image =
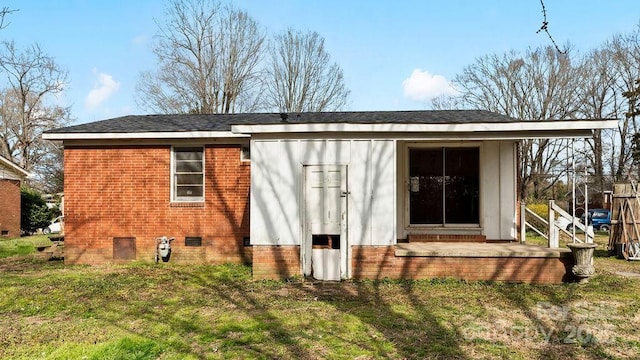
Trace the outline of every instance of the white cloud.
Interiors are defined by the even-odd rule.
[[[145,43],[147,39],[148,38],[144,35],[137,35],[131,39],[131,43],[135,45],[140,45]]]
[[[421,69],[414,69],[410,77],[404,80],[402,84],[404,92],[404,96],[412,100],[419,101],[426,101],[442,95],[455,95],[457,92],[446,78],[441,75],[433,75],[428,72]]]
[[[108,74],[103,73],[99,73],[98,78],[93,88],[85,98],[85,105],[88,110],[92,110],[110,98],[114,93],[118,91],[120,87],[120,83],[114,80],[112,76]]]

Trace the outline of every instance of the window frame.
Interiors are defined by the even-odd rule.
[[[445,142],[432,144],[418,143],[406,143],[404,148],[405,174],[405,180],[407,185],[405,190],[404,219],[406,229],[428,228],[460,228],[479,227],[482,220],[482,163],[483,155],[482,157],[483,148],[482,144],[478,142],[471,142],[466,144]],[[449,149],[451,148],[476,148],[478,151],[478,191],[479,195],[478,204],[478,222],[468,223],[454,223],[446,222],[446,216],[443,224],[436,223],[430,224],[411,223],[410,206],[410,151],[413,149]],[[445,193],[443,191],[443,202],[444,200]]]
[[[171,202],[178,203],[200,203],[204,202],[205,196],[205,147],[201,145],[185,146],[187,145],[171,146],[171,167],[170,171],[171,183]],[[199,150],[202,154],[201,159],[202,172],[193,172],[189,173],[176,171],[177,169],[178,160],[176,160],[176,154],[185,149],[189,149],[193,151]],[[186,174],[194,175],[201,174],[202,180],[201,184],[202,190],[202,196],[178,196],[177,189],[179,185],[177,179],[177,175],[184,175]]]
[[[250,143],[248,144],[241,144],[240,147],[240,159],[242,163],[250,163],[251,161],[251,145]]]

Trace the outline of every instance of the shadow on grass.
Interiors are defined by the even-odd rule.
[[[104,272],[90,267],[87,276],[53,279],[48,286],[62,286],[69,295],[58,312],[73,317],[97,319],[131,337],[154,341],[167,353],[196,357],[312,359],[327,358],[382,358],[415,359],[436,358],[467,359],[458,345],[461,336],[454,325],[445,325],[432,313],[440,300],[431,297],[407,283],[399,287],[396,282],[372,281],[336,283],[319,283],[298,279],[291,281],[252,281],[248,269],[227,271],[225,267],[199,267],[134,265],[108,268]],[[74,268],[67,266],[64,271]]]
[[[496,283],[493,286],[501,296],[501,300],[509,304],[509,308],[514,309],[528,320],[528,328],[512,327],[508,335],[523,338],[537,347],[537,356],[546,359],[558,359],[573,358],[590,359],[617,358],[626,351],[634,354],[637,350],[612,345],[620,340],[616,331],[617,326],[624,323],[624,308],[629,302],[619,294],[638,293],[638,284],[610,274],[606,270],[596,269],[596,273],[585,285],[573,282],[551,285],[516,284]],[[594,258],[616,258],[608,250],[595,250]],[[543,272],[544,268],[537,270]]]
[[[611,345],[594,342],[564,343],[574,329],[574,338],[585,337],[599,322],[583,322],[575,315],[579,305],[588,310],[592,304],[575,305],[592,298],[607,299],[607,292],[624,293],[637,291],[637,286],[613,277],[596,276],[590,284],[535,285],[447,280],[413,281],[353,281],[327,283],[298,279],[290,281],[252,281],[248,266],[185,266],[137,264],[99,268],[68,266],[62,268],[62,263],[25,260],[21,263],[4,259],[0,264],[0,268],[14,268],[32,279],[39,270],[49,278],[31,284],[26,296],[37,305],[74,323],[93,318],[105,324],[103,334],[75,339],[73,333],[65,332],[75,344],[103,344],[125,334],[121,339],[140,339],[140,346],[152,346],[166,356],[202,358],[256,358],[311,359],[326,358],[467,359],[479,357],[508,358],[521,356],[553,359],[570,358],[597,359],[610,357]],[[502,339],[487,337],[480,331],[475,338],[469,336],[465,315],[471,316],[485,324],[497,324],[496,314],[517,313]],[[528,330],[536,336],[529,339],[516,339],[524,334],[518,327],[535,327]],[[38,303],[38,294],[57,304]],[[552,330],[553,335],[547,343],[543,336]],[[529,350],[517,348],[523,341]],[[129,346],[135,349],[137,342],[133,341]],[[496,313],[495,306],[505,307]]]

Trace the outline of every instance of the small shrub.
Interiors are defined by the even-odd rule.
[[[49,225],[50,221],[56,216],[56,212],[48,208],[40,193],[34,189],[23,187],[21,190],[21,229],[26,232],[31,233],[35,232],[38,228],[43,228]]]
[[[527,208],[545,220],[548,216],[548,204],[544,203],[537,203],[533,204],[527,204]]]

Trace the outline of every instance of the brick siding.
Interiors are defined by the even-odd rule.
[[[352,261],[353,279],[419,279],[442,278],[454,278],[472,281],[477,280],[489,280],[511,282],[540,283],[559,283],[572,280],[570,271],[574,261],[571,257],[549,258],[486,257],[395,257],[393,246],[353,246],[352,251]]]
[[[487,242],[486,236],[478,234],[469,235],[449,234],[412,234],[408,236],[408,241],[411,242],[480,242],[482,243]]]
[[[354,279],[410,279],[453,278],[471,281],[485,280],[532,283],[559,283],[574,280],[570,271],[574,261],[570,256],[557,258],[488,257],[413,257],[395,256],[395,248],[391,246],[352,246],[352,270]],[[283,279],[300,275],[301,268],[299,246],[253,246],[253,279]]]
[[[253,259],[252,270],[254,279],[282,279],[289,278],[301,275],[300,250],[299,246],[253,246]]]
[[[206,145],[205,150],[205,201],[201,203],[172,203],[170,198],[171,190],[171,146],[65,147],[65,263],[97,264],[113,262],[113,237],[136,237],[136,260],[153,261],[155,256],[156,238],[165,235],[176,239],[172,244],[171,261],[183,263],[203,263],[216,264],[228,262],[251,263],[251,247],[243,246],[243,238],[249,237],[249,209],[250,163],[240,161],[240,145]],[[202,237],[202,246],[185,246],[185,237]]]
[[[20,180],[0,179],[0,237],[5,237],[12,238],[20,236],[21,208]]]

